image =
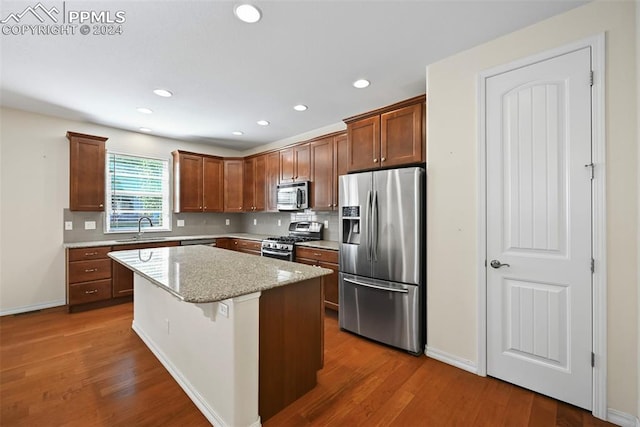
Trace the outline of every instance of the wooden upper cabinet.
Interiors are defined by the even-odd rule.
[[[66,135],[70,142],[70,183],[69,208],[73,211],[103,211],[105,200],[105,166],[106,148],[105,143],[108,138],[77,133],[68,131]]]
[[[424,145],[425,137],[424,112],[425,94],[381,109],[346,119],[348,140],[348,172],[421,163],[425,160]]]
[[[334,154],[333,137],[330,137],[310,142],[311,164],[311,208],[315,210],[332,210],[334,202]]]
[[[330,135],[321,139],[314,140],[310,142],[311,162],[311,207],[315,210],[337,210],[339,205],[338,194],[338,177],[347,173],[347,135],[345,133],[336,135]]]
[[[265,204],[266,202],[265,210],[270,211],[277,211],[277,185],[279,184],[280,168],[280,152],[273,152],[265,155],[266,168],[265,179]]]
[[[348,174],[348,141],[347,134],[345,133],[334,137],[333,146],[334,147],[333,154],[333,167],[334,171],[333,180],[333,190],[334,188],[332,204],[335,210],[337,210],[339,206],[339,176]]]
[[[369,169],[379,167],[380,149],[380,116],[375,116],[347,124],[348,140],[348,170],[353,171]]]
[[[222,158],[187,152],[173,151],[174,182],[174,212],[221,212],[223,208],[223,162]]]
[[[311,171],[310,162],[310,148],[309,143],[303,143],[281,150],[280,151],[280,183],[294,182],[301,181],[306,181],[310,180]]]
[[[202,212],[203,206],[203,156],[195,154],[176,151],[172,153],[173,157],[174,179],[174,212]]]
[[[222,212],[224,208],[223,186],[224,180],[224,162],[221,158],[203,157],[203,202],[203,212]]]
[[[385,113],[380,116],[381,130],[380,145],[381,143],[381,166],[393,166],[417,163],[421,162],[423,157],[423,111],[422,104],[418,104]]]
[[[244,163],[243,159],[224,159],[224,212],[243,212],[243,179]]]
[[[244,160],[244,188],[243,203],[245,211],[260,211],[265,210],[266,200],[265,202],[266,170],[266,155],[255,156]]]
[[[294,149],[294,164],[295,172],[294,181],[306,181],[310,180],[311,175],[310,158],[310,144],[306,143],[302,144],[299,144],[293,147]]]

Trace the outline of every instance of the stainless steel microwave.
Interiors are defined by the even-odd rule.
[[[307,209],[309,206],[309,181],[302,181],[304,182],[284,183],[277,186],[277,209],[281,211],[295,211]]]

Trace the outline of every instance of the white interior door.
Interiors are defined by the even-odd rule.
[[[487,374],[586,409],[592,407],[592,299],[591,168],[584,166],[591,163],[591,48],[585,48],[490,77],[486,80],[487,208]]]

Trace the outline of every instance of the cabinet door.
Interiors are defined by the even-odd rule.
[[[266,159],[266,155],[262,155],[254,158],[254,206],[256,211],[264,211],[266,207]]]
[[[324,286],[324,298],[325,308],[328,308],[337,311],[339,307],[338,273],[339,269],[337,264],[318,261],[317,264],[320,267],[330,269],[333,271],[330,275],[323,276]]]
[[[295,177],[294,162],[294,152],[293,148],[290,148],[279,151],[280,159],[280,175],[279,179],[280,183],[293,182]]]
[[[333,158],[333,138],[331,137],[315,141],[310,144],[311,158],[311,208],[315,210],[332,210],[333,206],[333,189],[334,185]]]
[[[68,132],[67,136],[70,142],[70,191],[69,208],[73,211],[103,211],[105,199],[105,157],[106,153],[105,142],[107,138],[96,137]]]
[[[347,154],[348,168],[349,172],[375,168],[379,167],[380,151],[380,115],[356,121],[348,124],[347,128],[348,140],[348,150]]]
[[[381,135],[380,139],[381,147],[381,166],[395,166],[421,162],[423,157],[423,129],[422,131],[423,113],[422,104],[417,104],[382,114],[381,117]]]
[[[245,211],[251,211],[255,210],[255,202],[254,204],[255,196],[255,158],[248,158],[250,159],[245,159],[244,164],[243,172],[244,174],[243,178],[244,182],[243,195],[243,206]]]
[[[201,156],[183,153],[179,153],[177,157],[178,163],[174,165],[174,179],[178,179],[174,188],[175,192],[174,212],[201,212],[203,209],[203,157]]]
[[[244,161],[240,159],[236,159],[232,160],[224,160],[224,212],[242,212],[243,208],[243,175]]]
[[[228,238],[216,238],[216,246],[217,248],[226,249],[232,249],[232,239]]]
[[[332,205],[334,210],[337,210],[339,206],[339,176],[348,174],[348,146],[347,133],[334,137],[333,162],[333,192]]]
[[[223,160],[214,158],[205,157],[203,160],[203,212],[222,212],[224,207],[223,202],[223,193],[224,165]]]
[[[266,168],[265,187],[266,211],[277,211],[277,185],[279,184],[280,166],[280,156],[279,152],[274,152],[266,155]]]
[[[310,150],[310,145],[311,144],[307,143],[294,146],[294,171],[295,169],[294,180],[297,181],[309,181],[311,177]]]

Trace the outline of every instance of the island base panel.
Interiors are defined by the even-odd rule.
[[[262,423],[267,420],[316,386],[317,382],[317,371],[322,368],[324,346],[323,341],[323,330],[324,312],[323,305],[322,278],[316,278],[262,292],[259,304],[260,341],[259,352],[259,412]]]

